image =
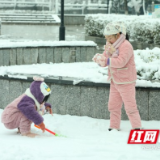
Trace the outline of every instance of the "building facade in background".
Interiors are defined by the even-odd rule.
[[[109,13],[123,14],[127,13],[133,15],[135,14],[142,15],[152,11],[152,1],[156,4],[160,4],[160,0],[64,0],[65,6],[65,14],[84,14]],[[60,6],[61,0],[0,0],[0,11],[9,10],[17,10],[36,11],[50,11],[55,13],[58,14],[60,13]],[[127,5],[124,4],[127,3]],[[128,10],[127,11],[127,12],[124,11]]]

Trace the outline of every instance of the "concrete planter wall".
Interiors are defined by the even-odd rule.
[[[65,14],[64,17],[64,24],[67,25],[84,25],[85,24],[84,17],[85,19],[85,15],[77,14],[78,15],[69,14]],[[60,14],[59,17],[60,19]]]
[[[96,46],[92,45],[94,46],[48,46],[30,47],[31,46],[23,47],[16,47],[12,48],[8,47],[9,48],[0,48],[0,66],[18,65],[27,64],[46,63],[50,63],[50,62],[54,63],[58,63],[65,62],[63,63],[78,62],[85,62],[92,61],[92,59],[96,52]]]
[[[95,118],[104,119],[109,119],[109,113],[107,107],[109,95],[109,88],[110,88],[109,84],[100,84],[89,82],[82,82],[77,85],[73,85],[72,81],[57,80],[51,79],[46,79],[45,82],[51,87],[52,93],[49,101],[52,105],[53,112],[59,114],[63,114],[61,115],[67,114],[81,116],[87,116]],[[159,96],[160,98],[160,93],[159,89],[149,88],[136,88],[136,97],[137,103],[140,113],[142,120],[160,120],[160,111],[159,107],[160,101]],[[0,89],[1,87],[0,94],[0,108],[4,109],[7,105],[9,103],[24,92],[30,85],[32,78],[28,78],[28,80],[16,79],[5,77],[0,77]],[[122,120],[128,120],[127,116],[123,107],[122,112]]]

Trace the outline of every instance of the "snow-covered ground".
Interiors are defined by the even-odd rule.
[[[57,134],[67,136],[65,137],[57,137],[47,132],[43,133],[32,125],[31,131],[40,135],[34,138],[30,138],[22,136],[16,133],[18,129],[12,130],[7,130],[1,122],[0,125],[0,159],[3,160],[108,160],[148,160],[152,159],[154,160],[158,160],[160,156],[160,141],[153,145],[127,144],[129,134],[131,126],[129,121],[121,121],[121,131],[108,131],[109,120],[97,119],[86,117],[82,117],[66,115],[59,115],[55,114],[52,116],[48,114],[44,116],[44,122],[47,128],[57,133]],[[142,121],[142,124],[145,129],[160,129],[158,121]],[[3,111],[4,110],[0,109],[0,118]]]

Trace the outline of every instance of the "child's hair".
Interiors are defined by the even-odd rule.
[[[50,96],[50,94],[46,96],[45,96],[42,103],[44,102],[48,102],[47,101]]]
[[[130,41],[129,40],[129,36],[126,32],[126,40]],[[119,33],[122,34],[122,32]]]

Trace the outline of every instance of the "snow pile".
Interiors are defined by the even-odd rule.
[[[147,43],[151,43],[160,44],[160,33],[159,35],[160,29],[160,19],[158,18],[152,18],[151,16],[147,15],[140,16],[132,15],[133,16],[111,14],[107,15],[101,14],[98,14],[94,15],[86,15],[85,20],[85,31],[87,35],[94,36],[103,37],[103,33],[104,27],[105,26],[109,23],[114,21],[118,22],[123,22],[127,27],[127,32],[132,40],[137,41],[142,41]]]
[[[62,115],[54,114],[53,116],[49,115],[44,115],[44,122],[47,128],[54,132],[58,133],[56,134],[67,136],[65,137],[57,137],[47,132],[43,133],[32,125],[31,132],[41,135],[35,138],[30,138],[22,136],[16,133],[17,129],[12,130],[6,129],[2,123],[0,123],[0,144],[1,142],[0,152],[1,160],[65,160],[104,160],[108,159],[115,160],[149,160],[151,159],[158,160],[160,156],[160,143],[155,144],[151,145],[137,145],[127,144],[131,126],[129,121],[121,121],[121,131],[108,131],[109,124],[109,120],[96,119],[87,117],[82,117],[66,115]],[[159,121],[142,121],[142,124],[145,129],[159,129]],[[2,111],[4,110],[0,109],[0,119]]]

